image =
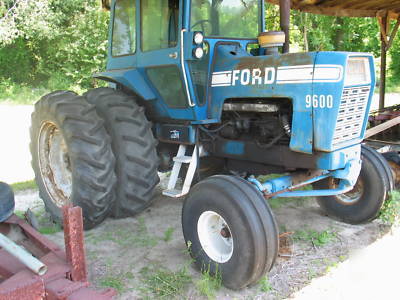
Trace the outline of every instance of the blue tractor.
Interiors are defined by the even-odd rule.
[[[362,145],[375,84],[373,56],[363,53],[332,52],[288,53],[288,37],[284,32],[265,32],[264,0],[112,0],[111,5],[111,19],[107,69],[94,77],[109,82],[109,88],[97,88],[80,95],[67,91],[57,91],[45,96],[37,102],[32,116],[31,141],[32,162],[41,197],[54,220],[61,220],[60,206],[70,203],[83,207],[85,229],[90,229],[110,215],[117,218],[131,216],[150,206],[159,177],[158,172],[170,172],[168,187],[162,194],[172,197],[185,197],[182,213],[183,236],[198,267],[221,273],[223,282],[229,288],[238,289],[257,282],[273,265],[278,253],[278,228],[266,198],[315,196],[325,214],[354,225],[375,219],[394,182],[386,161],[373,150]],[[257,175],[281,172],[284,176],[260,182]],[[298,189],[311,183],[314,189]],[[178,187],[180,177],[183,186]]]

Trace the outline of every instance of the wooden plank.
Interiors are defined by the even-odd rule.
[[[377,134],[386,130],[390,128],[399,124],[400,124],[400,116],[393,119],[383,123],[379,125],[369,129],[366,132],[364,139],[366,139]]]

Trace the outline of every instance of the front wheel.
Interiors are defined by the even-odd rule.
[[[370,148],[362,146],[362,166],[360,174],[356,184],[352,190],[341,195],[324,197],[318,197],[317,202],[326,214],[343,222],[351,224],[358,224],[367,222],[376,218],[386,198],[388,193],[391,189],[393,179],[387,170],[387,163],[378,155],[381,155]],[[313,184],[316,189],[335,189],[338,185],[338,180],[333,178],[328,178]]]
[[[237,177],[220,175],[207,178],[194,186],[185,201],[182,213],[182,223],[184,238],[197,267],[204,271],[208,271],[212,274],[221,274],[223,285],[232,289],[240,289],[257,282],[268,271],[272,268],[278,253],[278,231],[274,217],[262,194],[246,181]]]

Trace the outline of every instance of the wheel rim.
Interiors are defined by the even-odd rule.
[[[61,207],[64,205],[69,203],[72,190],[72,176],[70,160],[65,141],[58,127],[54,123],[46,122],[42,124],[39,134],[38,141],[39,165],[40,172],[46,189],[50,196],[51,200],[56,206]]]
[[[361,198],[363,194],[364,189],[364,185],[363,182],[361,178],[359,178],[356,184],[352,190],[346,193],[338,195],[337,197],[339,201],[346,205],[351,205],[359,201]],[[336,186],[338,185],[336,184],[335,184]]]
[[[228,261],[232,256],[234,247],[233,239],[230,228],[227,223],[222,216],[215,212],[211,211],[206,211],[201,214],[197,224],[197,230],[200,243],[202,248],[205,252],[210,258],[218,263],[224,263]]]

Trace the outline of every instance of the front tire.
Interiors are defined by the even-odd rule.
[[[237,290],[258,282],[263,275],[272,268],[278,254],[278,231],[274,217],[267,203],[261,193],[245,180],[234,176],[217,175],[208,178],[195,185],[192,189],[185,201],[182,212],[182,223],[184,238],[197,267],[204,271],[208,271],[212,274],[220,273],[224,285],[229,288]]]
[[[104,127],[103,122],[97,114],[94,106],[88,103],[81,97],[72,92],[64,91],[58,91],[45,96],[35,104],[35,109],[32,115],[31,138],[31,146],[32,164],[41,199],[44,201],[46,209],[57,223],[62,223],[62,217],[61,206],[71,204],[83,207],[84,229],[91,229],[104,220],[108,215],[115,199],[114,187],[116,180],[114,172],[115,159],[111,149],[110,139]]]
[[[362,145],[362,165],[360,174],[354,189],[341,195],[322,197],[317,198],[318,204],[327,215],[346,223],[353,224],[359,224],[371,221],[377,217],[382,206],[393,183],[391,175],[387,169],[387,162],[382,158],[372,149]],[[328,178],[313,184],[316,189],[333,189],[337,187],[337,180],[332,178]]]

